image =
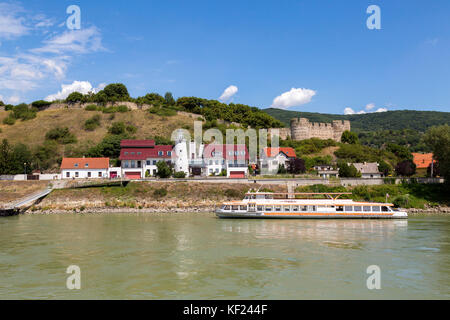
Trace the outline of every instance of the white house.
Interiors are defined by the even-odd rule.
[[[248,174],[249,154],[247,148],[244,144],[209,144],[204,147],[203,157],[205,170],[207,175],[219,175],[225,169],[228,178],[245,178]]]
[[[289,161],[296,158],[295,150],[290,147],[281,147],[277,148],[267,147],[262,149],[260,153],[260,158],[259,162],[260,170],[262,174],[277,174],[280,164],[287,168]]]
[[[379,164],[375,162],[376,163],[369,163],[365,162],[363,163],[348,163],[349,166],[353,164],[358,171],[361,172],[362,178],[381,178],[382,174],[380,173],[378,168]]]
[[[315,167],[314,165],[314,170],[316,170],[319,176],[323,178],[328,178],[333,177],[337,178],[339,175],[339,171],[332,166],[330,165],[316,165]]]
[[[89,179],[108,178],[109,158],[63,158],[61,165],[61,179]]]

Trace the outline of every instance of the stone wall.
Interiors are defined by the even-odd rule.
[[[340,142],[341,140],[342,133],[347,130],[350,131],[350,121],[346,120],[343,121],[339,120],[335,120],[331,123],[314,123],[305,118],[295,118],[291,120],[291,138],[298,141],[313,138],[317,138],[325,140],[330,139]]]
[[[291,129],[289,128],[269,128],[268,131],[268,136],[274,136],[275,134],[275,130],[278,130],[278,136],[281,138],[279,139],[285,140],[291,137]]]

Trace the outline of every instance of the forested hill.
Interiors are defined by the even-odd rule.
[[[369,132],[385,130],[398,130],[409,129],[424,132],[430,127],[445,124],[450,124],[450,112],[423,111],[405,110],[392,111],[354,115],[341,115],[291,111],[272,108],[262,110],[273,117],[281,121],[288,126],[292,118],[297,118],[301,117],[306,118],[313,122],[330,122],[333,120],[351,120],[351,130],[359,133],[364,132]]]

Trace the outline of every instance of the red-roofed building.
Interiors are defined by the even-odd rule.
[[[227,173],[227,177],[234,178],[245,178],[248,174],[248,167],[249,153],[247,147],[242,144],[233,145],[231,144],[210,144],[204,146],[203,157],[205,169],[207,175],[219,175],[224,169]]]
[[[61,179],[78,179],[101,178],[108,178],[109,162],[109,158],[63,158],[61,165]]]
[[[134,179],[139,179],[143,178],[147,175],[152,176],[156,175],[157,171],[156,165],[158,161],[162,161],[171,162],[171,159],[173,150],[173,146],[169,145],[155,145],[155,140],[121,140],[121,146],[120,159],[121,161],[122,175],[127,178]]]
[[[418,153],[412,153],[413,157],[413,161],[415,164],[416,165],[416,169],[427,169],[431,164],[433,160],[433,153],[428,153],[424,154]],[[436,163],[435,160],[434,163]]]
[[[261,151],[260,156],[260,160],[259,162],[261,173],[268,174],[277,174],[280,164],[286,168],[290,159],[296,159],[296,154],[294,149],[290,147],[281,147],[277,148],[267,147]]]

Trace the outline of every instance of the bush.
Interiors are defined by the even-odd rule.
[[[182,171],[178,172],[175,172],[173,175],[174,178],[180,178],[178,179],[182,178],[181,179],[186,177],[186,173]]]
[[[98,127],[100,126],[100,115],[96,114],[98,115],[95,115],[89,119],[85,121],[84,125],[84,129],[87,131],[93,131]]]
[[[14,125],[16,120],[14,116],[12,115],[14,114],[10,114],[9,116],[3,119],[3,124],[10,125]]]
[[[40,110],[44,109],[51,105],[51,102],[46,101],[42,100],[40,100],[32,102],[32,106]]]
[[[166,196],[168,192],[167,191],[165,188],[159,188],[154,190],[153,195],[158,198],[161,198]]]
[[[241,199],[242,197],[242,195],[240,191],[233,189],[229,189],[225,190],[224,194],[229,198],[236,198]]]
[[[122,122],[114,122],[110,128],[108,130],[109,133],[115,135],[120,135],[125,133],[126,127],[124,123]]]
[[[52,140],[56,141],[61,144],[68,144],[75,143],[77,140],[74,134],[70,133],[69,129],[66,127],[64,128],[58,127],[48,131],[45,136],[46,141],[47,140]]]
[[[413,176],[411,175],[415,174],[416,168],[416,166],[413,161],[409,160],[405,160],[401,162],[397,164],[397,165],[395,168],[396,174],[399,176]]]
[[[157,171],[156,175],[161,178],[167,178],[171,176],[172,174],[172,168],[164,161],[158,161],[156,165],[157,167]]]
[[[73,92],[65,99],[66,103],[73,104],[71,103],[83,102],[84,100],[84,95],[78,92]]]
[[[91,104],[89,106],[88,104],[85,108],[86,111],[97,111],[99,108],[98,109],[97,105]]]
[[[15,119],[19,119],[23,120],[23,121],[32,119],[36,117],[37,110],[38,109],[33,107],[29,108],[30,107],[26,104],[20,104],[18,105],[13,107],[12,110],[12,115],[13,115]]]

